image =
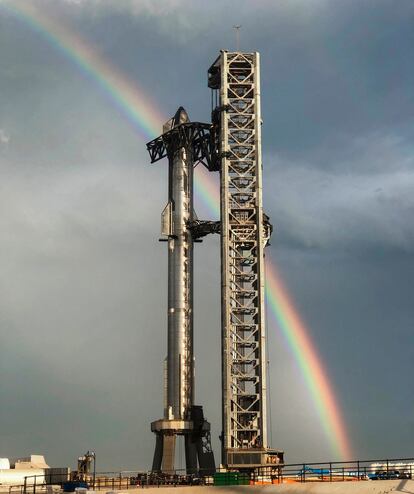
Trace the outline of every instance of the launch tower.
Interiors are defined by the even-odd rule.
[[[270,239],[271,225],[263,211],[262,190],[261,120],[260,97],[260,69],[259,54],[222,51],[208,71],[208,85],[213,91],[213,131],[212,158],[216,168],[220,170],[221,224],[222,334],[222,464],[228,468],[243,469],[275,464],[283,461],[283,452],[269,448],[267,426],[266,344],[265,325],[264,262],[264,248]]]

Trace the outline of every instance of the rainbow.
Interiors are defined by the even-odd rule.
[[[56,18],[46,15],[44,9],[35,7],[34,3],[19,0],[13,2],[7,1],[0,3],[0,9],[11,14],[20,20],[33,31],[39,34],[68,60],[76,66],[85,77],[95,83],[102,92],[135,129],[139,131],[143,138],[149,140],[160,134],[163,122],[167,120],[161,113],[155,104],[138,86],[135,82],[131,82],[113,65],[109,63],[95,50],[84,41],[78,34],[73,32]]]
[[[301,318],[291,299],[274,262],[270,259],[267,252],[265,261],[266,269],[266,299],[273,318],[277,325],[278,330],[282,333],[298,365],[314,404],[324,431],[335,456],[339,460],[349,459],[353,457],[344,420],[327,373],[323,366],[322,361],[311,338],[310,331],[306,327]],[[219,217],[220,209],[220,199],[218,187],[213,181],[208,171],[201,167],[196,167],[200,169],[195,177],[195,190],[199,195],[212,216]]]
[[[266,297],[272,313],[297,362],[313,400],[324,430],[338,459],[351,459],[352,455],[347,432],[341,412],[329,381],[328,374],[323,367],[322,362],[312,341],[309,331],[304,324],[287,291],[274,263],[266,260]]]
[[[110,64],[75,33],[59,21],[30,3],[22,1],[12,3],[8,1],[0,3],[0,9],[13,15],[42,37],[80,70],[84,75],[98,86],[106,97],[139,133],[142,138],[149,140],[160,134],[162,122],[167,120],[152,101],[135,82],[131,82],[114,66]],[[351,458],[352,454],[344,421],[325,369],[311,339],[310,333],[301,319],[273,263],[267,259],[267,273],[266,296],[278,328],[284,336],[292,352],[304,378],[314,403],[324,430],[334,453],[342,460]],[[218,218],[220,213],[218,188],[213,177],[201,166],[197,166],[195,177],[195,193],[213,217]]]

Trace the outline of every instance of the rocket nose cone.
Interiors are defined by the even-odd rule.
[[[186,123],[190,121],[187,113],[185,109],[181,106],[180,106],[177,111],[174,117],[174,122],[173,127],[175,127],[181,124]]]
[[[184,123],[186,123],[190,121],[188,115],[186,111],[183,107],[179,107],[174,116],[166,122],[163,126],[163,133],[165,133],[170,131],[174,128]]]

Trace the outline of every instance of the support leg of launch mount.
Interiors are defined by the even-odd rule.
[[[169,420],[163,419],[156,421],[151,424],[151,429],[156,435],[156,445],[152,468],[152,472],[161,472],[165,474],[174,474],[175,470],[174,466],[176,441],[177,436],[184,436],[186,468],[187,474],[194,474],[199,473],[203,475],[212,475],[215,471],[215,464],[214,457],[211,445],[210,423],[205,420],[203,414],[202,407],[197,406],[193,406],[192,415],[192,420],[187,421],[183,420]]]

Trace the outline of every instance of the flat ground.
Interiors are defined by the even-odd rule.
[[[154,493],[163,494],[247,494],[255,493],[268,494],[383,494],[394,493],[414,494],[414,480],[383,480],[381,481],[341,482],[315,482],[291,484],[247,486],[229,486],[225,487],[203,486],[199,487],[195,486],[155,487],[136,488],[120,491],[111,491],[109,488],[94,492],[97,494],[150,494]],[[8,487],[4,486],[0,486],[0,493],[9,493]],[[11,492],[15,493],[18,491],[14,490]],[[93,490],[88,492],[92,494]]]
[[[312,482],[306,483],[254,486],[235,486],[219,487],[207,486],[197,487],[193,486],[185,487],[180,486],[176,487],[166,487],[160,488],[152,487],[141,489],[141,492],[147,493],[178,494],[182,493],[201,494],[247,494],[251,493],[274,494],[378,494],[387,494],[393,492],[397,493],[414,494],[414,480],[402,480],[363,481],[359,482]],[[118,491],[124,494],[132,494],[131,490],[126,491]]]

